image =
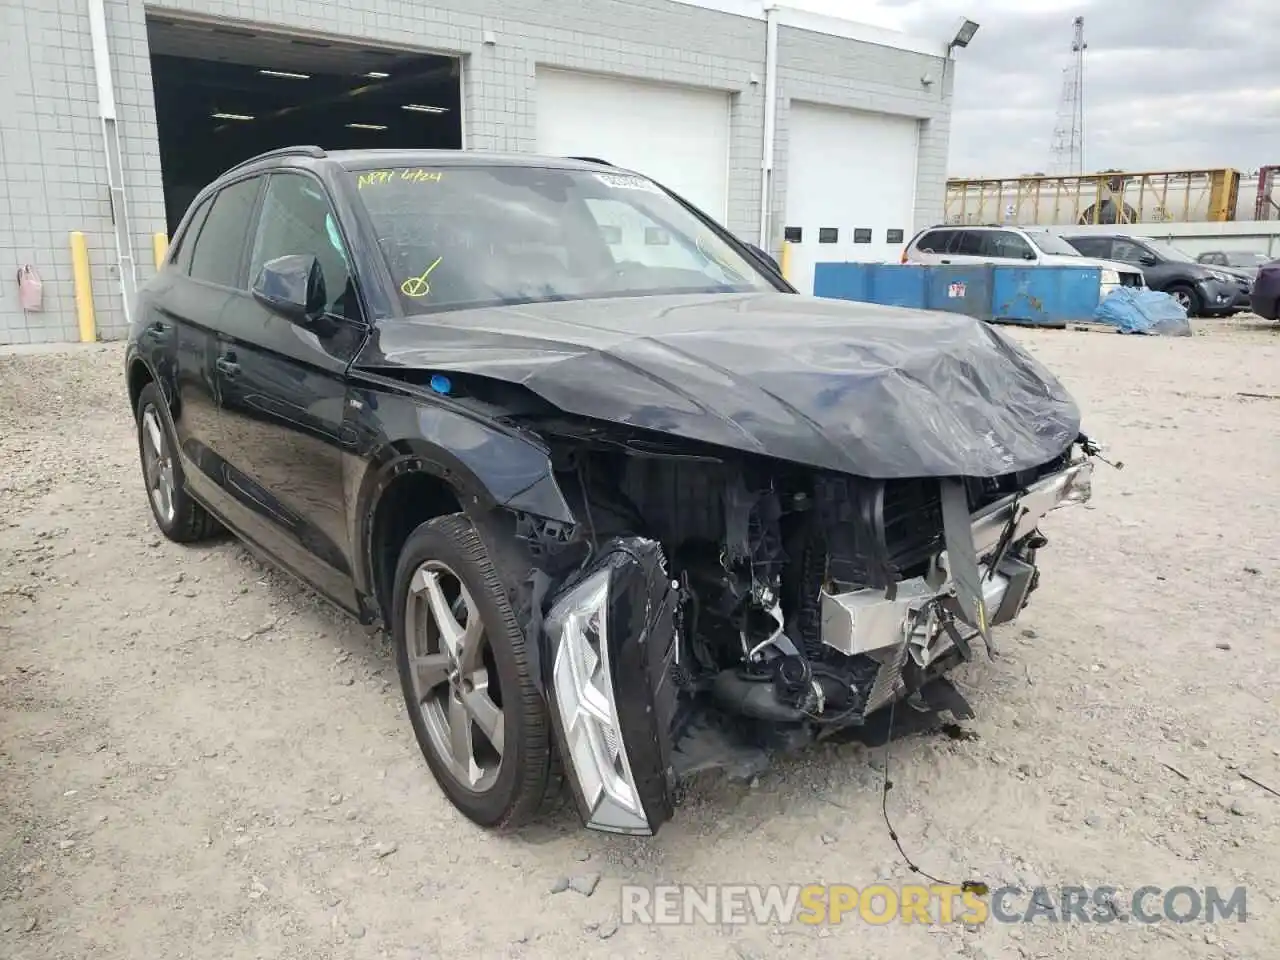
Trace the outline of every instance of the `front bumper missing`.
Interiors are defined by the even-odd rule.
[[[898,582],[891,600],[882,589],[864,589],[822,595],[822,642],[845,655],[867,655],[881,664],[866,705],[866,713],[885,705],[901,692],[900,676],[908,658],[924,669],[955,646],[952,630],[957,630],[962,644],[981,635],[977,624],[963,622],[949,613],[946,602],[956,594],[956,584],[951,574],[946,551],[941,552],[927,574]],[[1082,461],[1040,480],[1020,493],[991,504],[973,515],[971,527],[988,627],[1011,621],[1020,613],[1034,580],[1035,566],[1027,559],[999,549],[1002,544],[1017,544],[1034,532],[1046,514],[1063,504],[1087,501],[1091,496],[1092,461]]]
[[[556,595],[545,619],[545,678],[551,720],[579,812],[588,828],[623,834],[651,835],[672,816],[674,775],[670,738],[676,709],[676,691],[672,676],[678,648],[675,618],[678,586],[670,580],[660,545],[644,538],[621,538],[602,545],[582,575]],[[903,672],[912,662],[924,669],[953,649],[954,642],[944,627],[941,601],[955,594],[946,551],[937,556],[928,575],[898,582],[893,600],[877,589],[822,595],[822,640],[846,655],[866,655],[880,664],[863,712],[874,711],[904,693]],[[1036,573],[1032,560],[1002,546],[1022,542],[1052,508],[1089,499],[1093,464],[1086,460],[1036,482],[1016,497],[1008,497],[972,515],[971,532],[981,574],[981,593],[992,625],[1010,621],[1020,612]]]

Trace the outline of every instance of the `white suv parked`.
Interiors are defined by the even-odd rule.
[[[900,262],[931,265],[992,263],[1006,265],[1092,267],[1100,270],[1100,297],[1104,298],[1118,286],[1145,286],[1142,272],[1125,263],[1084,257],[1061,237],[1043,229],[1028,229],[1016,226],[994,226],[958,225],[930,227],[919,232],[906,247]]]

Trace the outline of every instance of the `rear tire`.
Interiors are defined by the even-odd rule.
[[[393,639],[406,706],[417,742],[431,771],[450,801],[469,819],[482,826],[504,830],[515,829],[550,811],[562,794],[562,776],[552,737],[548,707],[534,673],[539,659],[528,652],[524,630],[532,608],[531,562],[518,543],[489,523],[478,527],[463,513],[435,518],[417,527],[405,543],[397,565],[390,612]]]
[[[1167,288],[1166,292],[1176,300],[1186,310],[1188,317],[1199,317],[1204,309],[1199,295],[1192,287],[1181,284],[1176,284]]]
[[[191,543],[207,539],[219,532],[221,527],[208,511],[188,494],[167,405],[155,383],[149,383],[141,390],[135,412],[141,465],[152,515],[161,531],[170,540],[181,543]]]

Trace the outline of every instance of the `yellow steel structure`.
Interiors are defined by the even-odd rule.
[[[97,342],[96,320],[86,240],[83,232],[75,231],[70,233],[70,244],[73,272],[73,278],[80,342]]]
[[[168,251],[169,240],[167,234],[160,232],[153,234],[153,253],[155,268],[160,270]]]
[[[1076,176],[1030,176],[996,179],[952,179],[947,182],[945,210],[947,224],[971,224],[1070,225],[1161,222],[1221,222],[1235,219],[1240,172],[1229,167],[1220,169],[1141,172],[1108,171]]]

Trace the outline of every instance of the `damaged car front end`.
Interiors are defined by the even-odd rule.
[[[595,478],[578,500],[593,526],[591,558],[549,596],[543,630],[548,698],[582,819],[592,828],[632,834],[650,834],[672,815],[672,789],[681,774],[716,763],[715,750],[753,744],[803,743],[825,731],[862,723],[869,714],[922,689],[927,682],[992,643],[991,629],[1015,619],[1038,584],[1037,552],[1048,543],[1039,524],[1053,509],[1089,499],[1093,462],[1074,448],[1037,469],[996,478],[878,481],[799,470],[744,480],[738,464],[622,457],[615,474]],[[618,523],[612,493],[613,484],[635,514]]]

